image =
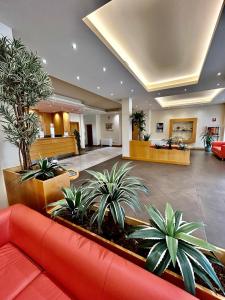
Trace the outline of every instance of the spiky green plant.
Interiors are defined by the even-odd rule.
[[[20,165],[22,170],[29,170],[32,164],[30,154],[30,149],[31,145],[35,140],[38,133],[39,121],[38,117],[35,113],[30,111],[30,108],[35,106],[40,100],[44,100],[52,94],[52,88],[51,81],[47,73],[43,69],[40,58],[34,53],[27,49],[21,41],[16,39],[10,40],[4,37],[0,39],[0,116],[3,117],[0,121],[7,140],[18,148],[19,152]]]
[[[83,187],[76,188],[74,187],[72,188],[63,188],[62,190],[64,197],[64,199],[48,204],[49,207],[56,206],[56,209],[52,211],[51,216],[55,218],[57,216],[68,217],[74,220],[82,219],[85,213],[84,207],[84,203],[86,199],[87,195],[87,193]]]
[[[33,170],[27,172],[21,176],[21,182],[22,182],[33,179],[34,178],[41,180],[46,180],[55,177],[60,170],[65,170],[64,168],[57,163],[53,162],[48,160],[48,158],[42,158],[44,159],[40,159],[37,164],[33,165],[33,167],[37,166],[37,169]]]
[[[97,209],[93,215],[90,223],[93,224],[96,220],[98,224],[98,228],[99,234],[102,230],[102,224],[104,220],[105,216],[108,210],[109,216],[113,218],[114,223],[118,226],[120,230],[124,230],[125,212],[123,205],[125,204],[135,211],[135,210],[140,209],[140,205],[138,199],[138,191],[146,192],[149,190],[147,188],[139,178],[132,176],[127,175],[132,168],[129,163],[124,164],[119,167],[117,162],[112,168],[110,172],[107,169],[102,172],[103,173],[89,170],[87,172],[94,178],[89,181],[89,185],[87,188],[90,192],[89,196],[85,204],[86,210],[95,204],[99,204],[98,205]]]
[[[149,206],[148,210],[151,226],[142,226],[138,229],[128,236],[128,238],[140,239],[143,240],[141,246],[150,250],[146,262],[146,268],[150,271],[160,276],[170,265],[172,263],[173,267],[178,266],[184,281],[185,288],[190,294],[195,294],[195,274],[201,278],[209,288],[215,291],[212,282],[224,293],[224,290],[210,262],[212,261],[219,264],[219,261],[215,257],[207,256],[200,251],[200,249],[208,252],[219,251],[216,247],[209,243],[192,235],[194,231],[202,227],[203,223],[193,222],[189,223],[182,220],[182,212],[178,211],[174,212],[170,204],[166,204],[165,217],[153,206]]]

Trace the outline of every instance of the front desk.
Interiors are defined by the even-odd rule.
[[[30,154],[31,152],[31,159],[33,160],[37,160],[41,158],[48,157],[57,157],[63,155],[74,154],[72,155],[78,154],[76,143],[74,136],[69,136],[67,137],[43,138],[38,139],[32,144]]]
[[[131,141],[130,142],[130,156],[128,157],[123,157],[126,159],[145,161],[161,163],[173,164],[184,165],[190,165],[190,151],[189,149],[185,150],[179,150],[175,148],[171,149],[156,149],[153,145],[152,147],[150,142],[143,141],[133,140]]]

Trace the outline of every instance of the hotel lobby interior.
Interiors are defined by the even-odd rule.
[[[223,0],[38,0],[0,0],[0,300],[68,300],[182,300],[195,299],[208,300],[225,299],[225,9]]]

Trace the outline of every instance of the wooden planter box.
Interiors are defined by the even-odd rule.
[[[88,230],[65,219],[61,217],[56,217],[56,221],[61,224],[88,238],[89,239],[94,241],[108,249],[141,267],[145,269],[145,263],[146,259],[143,257],[129,250],[125,249],[125,248],[98,235]],[[196,297],[202,300],[217,300],[215,299],[225,300],[225,297],[215,293],[207,288],[204,287],[196,283]],[[174,272],[169,270],[167,270],[163,273],[162,278],[179,287],[184,289],[184,286],[182,277]],[[142,225],[148,225],[148,223],[130,217],[126,217],[126,223],[133,226]],[[225,250],[218,248],[220,252],[217,256],[225,266]],[[46,212],[49,216],[55,208],[54,208]]]
[[[20,182],[21,175],[17,172],[21,169],[18,167],[11,168],[5,169],[3,171],[5,183],[9,205],[20,203],[25,205],[40,212],[46,211],[46,204],[55,201],[62,199],[62,195],[61,188],[70,186],[70,178],[67,172],[62,172],[57,176],[48,180],[43,181],[36,179],[32,179],[24,182]]]

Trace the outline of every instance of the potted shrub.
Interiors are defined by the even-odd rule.
[[[132,126],[136,126],[138,130],[138,140],[141,141],[142,139],[143,132],[145,131],[146,122],[145,117],[145,115],[143,111],[136,111],[135,113],[134,111],[130,117],[132,122]]]
[[[67,203],[65,206],[65,199],[52,204],[58,206],[49,212],[60,223],[67,226],[72,229],[93,240],[144,268],[146,268],[159,274],[165,279],[178,286],[184,288],[182,278],[178,273],[180,264],[185,283],[186,289],[193,293],[196,288],[196,296],[201,299],[207,300],[212,299],[225,299],[222,295],[217,294],[212,290],[216,288],[224,290],[209,263],[220,264],[212,252],[214,251],[218,252],[218,248],[206,242],[191,235],[193,231],[201,227],[202,223],[188,223],[182,220],[182,212],[172,210],[171,206],[167,205],[165,214],[166,218],[161,215],[158,210],[151,206],[148,210],[150,215],[150,223],[148,223],[125,216],[123,208],[123,196],[120,194],[126,191],[125,202],[129,199],[128,204],[134,209],[139,209],[139,204],[136,193],[140,190],[146,192],[146,188],[139,179],[128,176],[130,166],[123,166],[121,171],[114,166],[111,172],[105,171],[102,173],[98,172],[88,171],[94,176],[90,183],[89,188],[85,187],[85,193],[82,193],[82,197],[78,196],[80,200],[78,207],[75,203],[77,196],[66,194],[65,196]],[[210,290],[194,281],[192,272],[193,268]],[[183,259],[184,255],[182,251],[186,251],[185,255],[192,264],[186,264]],[[72,212],[75,210],[80,218],[72,220]],[[221,249],[218,257],[225,258],[225,251]],[[206,250],[206,255],[199,251],[199,248]],[[73,201],[73,205],[68,201],[69,197]],[[148,254],[154,258],[148,260]],[[171,269],[166,269],[170,263]],[[132,188],[137,185],[137,190]],[[176,262],[176,268],[172,267]],[[212,286],[213,281],[216,287]],[[132,242],[129,245],[127,241]],[[99,204],[95,207],[96,202]],[[149,248],[154,249],[149,251]],[[185,276],[183,273],[185,269]]]
[[[211,152],[211,145],[213,141],[213,137],[211,133],[207,130],[206,132],[202,134],[201,139],[202,140],[204,144],[204,148],[206,152]]]
[[[0,39],[0,112],[2,127],[6,139],[18,148],[20,166],[3,170],[9,204],[19,203],[24,203],[36,209],[35,198],[39,198],[37,193],[38,188],[35,183],[36,179],[30,181],[29,184],[21,182],[20,178],[22,173],[32,170],[32,163],[30,155],[30,147],[37,137],[39,125],[39,121],[38,116],[29,109],[35,106],[41,100],[48,98],[53,92],[51,81],[47,73],[43,69],[40,58],[34,53],[26,48],[21,41],[16,39],[10,40],[4,37]],[[69,178],[67,174],[67,182],[63,179],[61,184],[68,184]]]
[[[145,134],[144,137],[144,141],[149,141],[150,140],[150,136],[152,135],[148,134]]]

